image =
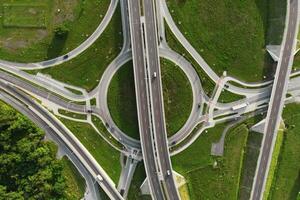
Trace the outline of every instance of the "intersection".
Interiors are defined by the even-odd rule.
[[[111,138],[106,141],[117,141],[123,148],[114,146],[113,142],[109,142],[111,146],[137,162],[143,159],[147,176],[146,180],[152,199],[166,199],[175,200],[180,198],[170,157],[185,150],[206,130],[222,122],[237,120],[247,115],[259,115],[267,112],[262,145],[251,195],[251,199],[262,199],[269,166],[284,104],[293,102],[300,97],[300,82],[299,71],[291,71],[296,44],[299,19],[298,0],[289,0],[285,32],[282,44],[282,50],[274,80],[257,83],[248,83],[229,76],[218,76],[193,47],[181,32],[172,18],[165,0],[158,1],[146,0],[112,0],[104,18],[93,34],[78,47],[68,53],[67,61],[61,56],[51,60],[34,63],[19,63],[0,60],[0,84],[1,92],[22,103],[28,115],[35,115],[40,124],[46,124],[50,127],[41,127],[45,129],[50,129],[51,134],[59,138],[66,147],[72,151],[77,159],[111,199],[125,199],[124,192],[119,191],[108,175],[88,151],[54,115],[30,97],[33,97],[48,105],[88,116],[88,120],[94,115],[100,118],[104,125],[105,123]],[[65,89],[71,85],[53,80],[49,81],[47,77],[28,74],[26,70],[49,68],[71,60],[87,49],[100,37],[113,15],[119,3],[121,5],[123,34],[123,47],[119,54],[106,69],[98,85],[90,93],[83,89],[81,94],[75,94]],[[160,61],[162,57],[170,60],[177,64],[187,76],[192,87],[193,95],[193,103],[192,110],[188,119],[182,128],[174,135],[168,138],[167,136],[161,76]],[[129,137],[115,124],[109,112],[107,104],[107,93],[111,79],[120,67],[131,59],[133,60],[140,140]],[[166,40],[160,18],[164,19],[178,40],[197,62],[216,85],[214,96],[210,98],[203,90],[199,76],[189,61],[183,56],[169,48]],[[221,92],[225,87],[229,91],[246,97],[242,99],[229,103],[218,102]],[[96,97],[97,105],[80,105],[75,101],[87,101]],[[201,128],[197,132],[192,134],[195,127],[200,124]],[[246,108],[232,109],[240,105],[246,105]],[[286,92],[292,93],[292,97],[286,98]],[[20,110],[22,106],[12,105]],[[98,174],[103,178],[101,180],[97,179]],[[205,113],[205,109],[209,110],[209,113]],[[208,105],[206,109],[204,105]]]

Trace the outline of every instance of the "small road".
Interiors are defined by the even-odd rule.
[[[79,145],[79,143],[75,141],[73,137],[71,137],[61,125],[55,120],[43,109],[39,106],[28,96],[14,87],[8,84],[6,84],[0,81],[0,88],[12,95],[24,103],[38,112],[40,116],[41,116],[46,120],[48,125],[54,126],[59,132],[58,136],[61,137],[61,133],[68,142],[70,149],[75,149],[75,154],[78,153],[78,158],[82,161],[82,163],[91,174],[95,177],[100,174],[104,179],[99,184],[107,194],[109,196],[113,199],[123,199],[120,194],[114,186],[111,181],[106,179],[107,175],[103,171],[97,164],[97,162],[93,160],[91,156],[86,149]]]
[[[101,22],[95,31],[82,43],[77,47],[68,53],[67,52],[68,58],[64,60],[64,55],[48,60],[34,63],[21,63],[13,62],[2,60],[0,60],[0,64],[4,64],[13,67],[24,70],[29,70],[42,69],[50,67],[61,64],[72,59],[76,57],[92,45],[101,35],[111,20],[114,14],[119,2],[118,0],[111,0],[111,2],[105,15]]]
[[[163,102],[162,86],[161,79],[160,62],[158,50],[157,29],[156,25],[155,6],[155,1],[151,0],[143,0],[144,4],[143,5],[145,24],[145,38],[147,57],[147,61],[150,92],[150,99],[152,119],[153,131],[155,142],[155,146],[160,170],[160,174],[163,180],[163,184],[167,198],[171,200],[179,200],[179,194],[177,190],[173,175],[173,172],[170,158],[168,145],[168,141],[166,129]]]
[[[129,16],[131,34],[131,38],[133,61],[134,74],[135,84],[135,88],[137,105],[138,119],[142,152],[147,176],[148,183],[152,198],[156,200],[161,200],[165,198],[163,192],[158,175],[155,152],[153,145],[154,144],[152,134],[151,113],[150,113],[148,96],[147,75],[145,64],[143,41],[141,18],[140,1],[138,0],[128,0]]]
[[[293,61],[296,37],[297,37],[298,17],[298,0],[288,0],[289,11],[288,14],[288,20],[286,26],[286,30],[281,54],[276,73],[267,116],[266,121],[265,133],[264,135],[256,172],[251,195],[251,199],[255,200],[259,200],[263,198],[263,195],[270,164],[272,157],[272,153],[274,146],[283,108],[285,96],[289,79],[289,77]]]

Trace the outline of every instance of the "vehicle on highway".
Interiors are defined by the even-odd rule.
[[[102,176],[98,174],[96,178],[97,178],[98,181],[102,182],[103,180]]]
[[[167,170],[167,175],[170,176],[171,172],[170,174],[170,170]]]
[[[155,71],[153,74],[153,78],[156,78],[157,77],[157,73]]]

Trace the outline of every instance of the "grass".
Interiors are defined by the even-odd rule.
[[[122,45],[122,34],[121,18],[120,7],[118,7],[111,21],[108,26],[102,34],[101,37],[96,40],[94,44],[81,54],[75,58],[69,61],[58,66],[53,67],[45,69],[40,72],[51,75],[55,79],[73,85],[84,88],[90,91],[97,85],[102,75],[106,68],[110,63],[118,54]],[[96,12],[95,10],[90,12]]]
[[[46,28],[47,22],[47,8],[43,5],[18,4],[3,4],[3,25],[5,28],[9,27],[26,28],[24,27],[31,28]]]
[[[236,77],[245,81],[260,81],[264,75],[270,76],[272,69],[271,59],[264,48],[268,44],[280,44],[280,38],[282,37],[285,11],[286,6],[285,1],[277,0],[264,0],[260,1],[252,0],[248,1],[232,0],[226,0],[221,2],[217,0],[210,1],[202,0],[167,0],[168,6],[171,12],[173,18],[178,27],[184,35],[191,43],[195,49],[199,52],[217,74],[222,75],[223,71],[227,71],[229,75]]]
[[[270,194],[269,199],[275,200],[290,199],[297,199],[298,193],[300,190],[300,130],[300,114],[299,116],[300,108],[300,104],[292,104],[286,106],[283,113],[283,117],[286,128],[283,140],[283,144],[280,152],[277,166],[274,177]]]
[[[143,163],[139,163],[136,168],[131,184],[129,190],[127,199],[134,200],[149,200],[152,198],[148,195],[142,195],[140,189],[140,188],[146,177],[145,168],[144,170],[144,165]]]
[[[59,55],[62,55],[79,46],[82,42],[86,40],[88,36],[92,34],[100,23],[108,8],[110,1],[106,0],[101,1],[97,0],[70,0],[66,1],[56,0],[23,0],[20,2],[8,0],[3,0],[1,1],[3,9],[0,9],[0,15],[4,17],[4,23],[1,24],[0,33],[0,56],[7,60],[21,62],[35,62],[53,58]],[[66,27],[68,31],[66,37],[60,38],[55,33],[55,29],[58,27]],[[10,9],[5,8],[5,5],[9,5]]]
[[[117,72],[113,77],[110,84],[108,92],[108,105],[112,118],[118,127],[125,133],[132,138],[139,139],[139,131],[137,115],[137,111],[135,90],[134,81],[133,66],[131,61],[120,68]]]
[[[95,105],[95,107],[97,103],[96,98],[92,98],[90,101],[90,105]]]
[[[87,115],[81,114],[76,113],[61,109],[58,109],[58,113],[62,115],[63,115],[73,118],[78,119],[85,120],[87,119]]]
[[[199,77],[200,77],[201,83],[205,93],[209,96],[211,95],[214,89],[215,85],[215,84],[207,75],[192,57],[179,42],[173,34],[168,26],[167,25],[165,26],[166,30],[166,35],[168,44],[172,50],[176,51],[178,53],[183,56],[186,60],[190,62],[196,71]]]
[[[253,181],[253,179],[255,175],[257,160],[260,152],[260,148],[263,135],[260,133],[253,132],[249,132],[247,140],[247,142],[244,154],[243,164],[242,168],[241,179],[239,189],[239,199],[243,200],[244,199],[250,199],[251,192]]]
[[[293,69],[300,69],[300,52],[299,52],[295,55],[293,65]]]
[[[245,96],[232,93],[225,89],[224,92],[223,90],[219,98],[219,102],[226,103],[228,103],[240,100],[244,98],[245,98]]]
[[[193,99],[193,95],[190,83],[184,72],[177,66],[173,63],[165,59],[161,59],[161,68],[163,91],[164,103],[166,123],[166,128],[169,137],[173,135],[180,130],[180,129],[185,123],[190,115],[192,109]],[[176,112],[180,110],[180,113]]]
[[[96,160],[99,164],[106,172],[117,185],[121,171],[121,168],[119,160],[120,157],[119,152],[114,149],[107,143],[102,138],[93,128],[93,127],[86,123],[76,122],[70,120],[59,118],[67,127],[80,141]]]
[[[85,181],[81,174],[79,173],[77,169],[73,164],[68,158],[64,156],[62,159],[63,169],[63,176],[65,177],[67,185],[67,188],[65,192],[67,195],[68,199],[82,199],[84,196],[85,190],[86,184],[85,186]]]
[[[108,131],[106,127],[103,124],[101,120],[97,117],[93,115],[92,116],[92,122],[96,127],[100,133],[116,147],[119,149],[122,149],[123,147],[123,145],[114,139]]]
[[[277,134],[276,142],[274,148],[272,155],[271,163],[270,165],[269,172],[268,172],[266,184],[265,189],[263,195],[263,199],[266,200],[268,199],[272,183],[272,182],[274,178],[276,168],[278,163],[278,159],[282,144],[283,144],[283,140],[284,134],[283,130],[279,130]]]
[[[180,197],[182,200],[190,200],[188,188],[187,184],[185,184],[180,187],[178,189]]]
[[[241,163],[243,159],[243,150],[247,138],[248,130],[244,124],[234,128],[226,135],[224,157],[216,157],[210,155],[211,143],[219,140],[222,132],[226,124],[220,124],[210,129],[209,128],[207,133],[203,133],[188,149],[172,157],[173,168],[187,179],[188,187],[191,199],[236,199],[237,197],[240,173],[241,169]],[[217,167],[212,167],[215,160],[217,163]]]

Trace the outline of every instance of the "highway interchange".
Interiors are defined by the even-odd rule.
[[[67,147],[73,151],[78,159],[94,178],[99,174],[103,177],[103,181],[97,181],[111,199],[123,199],[109,177],[78,140],[47,110],[31,99],[27,93],[45,102],[50,102],[60,108],[78,113],[88,113],[89,109],[105,123],[109,124],[109,130],[113,138],[123,145],[122,149],[117,149],[128,156],[136,156],[139,160],[143,157],[150,191],[153,199],[180,199],[173,176],[170,156],[182,151],[195,141],[204,130],[224,121],[237,119],[246,113],[264,112],[268,109],[263,143],[251,197],[253,199],[261,199],[276,134],[279,124],[287,90],[292,94],[291,98],[285,101],[294,102],[300,95],[300,87],[294,86],[300,83],[299,72],[292,73],[293,78],[289,80],[295,47],[298,27],[298,0],[291,0],[289,4],[289,13],[287,20],[281,55],[275,76],[274,86],[271,81],[258,83],[246,83],[231,77],[219,77],[185,38],[177,27],[170,14],[165,0],[158,1],[146,0],[135,1],[131,0],[113,0],[104,18],[95,31],[85,42],[69,53],[69,60],[77,56],[96,41],[107,26],[119,2],[121,6],[124,43],[120,54],[107,68],[97,87],[89,93],[83,90],[83,95],[74,94],[65,87],[75,87],[52,80],[47,77],[31,75],[21,70],[37,69],[51,67],[67,61],[62,56],[49,61],[44,61],[37,63],[17,63],[4,61],[0,61],[0,84],[1,92],[14,98],[26,105],[34,113],[41,123],[47,124],[52,128],[51,132],[61,139]],[[186,74],[192,86],[193,94],[193,108],[189,118],[180,131],[171,137],[167,138],[165,125],[159,57],[167,58],[177,64]],[[130,59],[133,59],[134,72],[140,134],[141,142],[129,137],[118,128],[111,118],[107,104],[107,92],[110,80],[118,69]],[[160,22],[165,20],[178,40],[199,64],[211,79],[219,86],[220,80],[224,81],[219,89],[223,89],[226,84],[228,91],[248,97],[239,101],[225,104],[218,102],[219,94],[213,97],[217,101],[210,105],[211,115],[203,114],[204,103],[208,103],[211,99],[203,91],[199,77],[189,62],[183,57],[169,48],[164,36],[164,27]],[[85,105],[80,105],[70,101],[85,101],[97,97],[97,106]],[[247,101],[248,107],[235,111],[231,110],[233,106],[240,105]],[[203,124],[195,135],[189,135],[198,124]],[[229,83],[228,81],[238,83],[244,87],[238,87]],[[134,150],[139,152],[135,155],[131,155]],[[197,109],[200,103],[202,108]],[[177,145],[184,141],[182,146]],[[144,8],[142,14],[140,8]]]

